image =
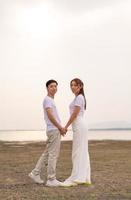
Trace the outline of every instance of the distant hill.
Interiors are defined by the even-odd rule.
[[[106,121],[108,122],[104,122],[89,124],[88,128],[89,126],[89,129],[131,129],[131,123],[130,123],[126,121]]]

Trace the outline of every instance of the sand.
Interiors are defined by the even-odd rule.
[[[28,173],[32,170],[36,163],[39,157],[44,150],[45,144],[44,142],[23,143],[17,142],[0,142],[0,200],[68,200],[66,199],[73,200],[124,200],[131,199],[131,141],[89,141],[89,149],[91,161],[92,177],[92,186],[87,187],[82,185],[69,188],[63,188],[59,187],[51,188],[36,184],[31,181],[28,177]],[[57,178],[62,181],[67,178],[70,174],[71,170],[71,141],[67,142],[63,141],[61,147],[61,151],[57,167]]]

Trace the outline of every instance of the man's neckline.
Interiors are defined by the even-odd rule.
[[[54,97],[49,95],[46,95],[52,99],[54,99]]]

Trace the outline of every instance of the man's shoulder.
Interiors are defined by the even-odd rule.
[[[53,105],[54,103],[53,99],[51,97],[47,96],[43,99],[43,105],[49,104]]]
[[[49,96],[45,96],[43,101],[52,101],[54,100],[50,97]]]

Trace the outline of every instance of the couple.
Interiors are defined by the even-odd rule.
[[[83,83],[80,79],[76,78],[70,82],[71,89],[75,96],[74,100],[72,102],[69,107],[70,109],[70,117],[65,127],[62,127],[60,120],[54,100],[55,93],[57,92],[57,87],[58,83],[54,80],[47,81],[46,85],[47,91],[47,95],[43,102],[44,116],[47,127],[46,133],[47,137],[46,148],[43,154],[42,154],[35,167],[29,175],[30,178],[35,182],[41,184],[46,184],[46,186],[66,186],[64,187],[74,186],[80,184],[84,184],[91,185],[90,170],[90,162],[88,150],[88,131],[87,126],[84,120],[84,112],[86,108],[86,101],[84,93],[84,87]],[[72,172],[70,177],[63,182],[58,181],[56,178],[56,165],[60,150],[61,136],[66,134],[67,130],[70,125],[72,125],[73,135],[72,159]],[[42,168],[47,169],[47,178],[46,183],[42,180],[40,176]]]

